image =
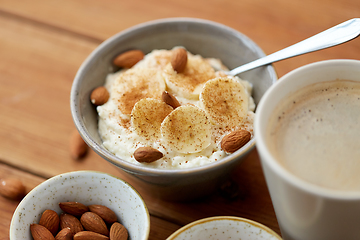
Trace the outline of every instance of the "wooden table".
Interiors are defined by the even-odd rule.
[[[69,136],[75,128],[70,114],[69,97],[72,82],[77,70],[85,58],[103,41],[116,33],[136,24],[155,19],[171,17],[194,17],[212,20],[229,26],[252,38],[268,54],[297,42],[351,18],[360,17],[360,1],[356,0],[272,0],[198,0],[167,1],[155,0],[108,1],[86,0],[34,0],[30,1],[14,0],[0,0],[0,169],[0,178],[16,177],[22,180],[28,191],[48,178],[61,173],[78,170],[97,170],[113,174],[127,180],[124,174],[91,151],[83,161],[76,161],[71,158],[69,152]],[[228,215],[248,218],[266,225],[278,233],[280,232],[263,175],[258,155],[255,149],[231,176],[233,180],[240,187],[233,197],[220,190],[208,198],[186,203],[168,202],[143,194],[151,216],[151,224],[150,239],[166,239],[171,233],[192,221],[211,216]],[[360,59],[360,38],[343,45],[290,59],[274,64],[279,77],[298,67],[315,61],[338,58]],[[8,239],[10,220],[18,202],[9,200],[0,196],[0,239]]]

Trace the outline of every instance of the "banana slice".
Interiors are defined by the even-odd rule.
[[[116,103],[119,110],[124,114],[130,116],[132,110],[135,104],[140,100],[144,98],[148,98],[161,99],[162,92],[165,91],[165,82],[161,74],[158,70],[149,68],[133,68],[135,69],[130,69],[119,75],[119,77],[115,81],[111,90],[111,97]]]
[[[201,56],[188,53],[188,57],[187,64],[183,72],[179,73],[175,71],[170,63],[165,67],[164,72],[164,76],[167,86],[171,92],[176,94],[177,96],[184,97],[188,99],[198,99],[201,90],[203,86],[208,80],[216,77],[215,71],[209,63],[209,62],[202,58]]]
[[[175,151],[182,153],[193,153],[201,151],[210,145],[211,139],[211,125],[209,120],[205,112],[199,108],[195,106],[191,105],[184,105],[179,107],[178,107],[167,116],[162,123],[160,128],[164,143],[170,148]]]
[[[248,109],[248,95],[245,89],[241,83],[233,78],[229,77],[219,77],[209,81],[205,84],[203,89],[199,96],[200,100],[200,105],[205,111],[209,116],[212,123],[217,125],[226,129],[233,129],[241,124],[247,115]]]
[[[145,98],[137,102],[132,110],[131,115],[131,124],[135,132],[139,135],[144,137],[148,140],[154,141],[161,138],[160,128],[161,124],[164,119],[169,113],[173,111],[173,108],[164,102],[157,99]]]

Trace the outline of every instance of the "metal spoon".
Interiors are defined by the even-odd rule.
[[[226,73],[229,75],[233,75],[234,76],[240,73],[265,65],[285,59],[307,53],[331,47],[346,42],[355,38],[360,35],[360,18],[355,18],[342,23],[322,32],[300,42],[281,50],[256,60],[238,67]]]

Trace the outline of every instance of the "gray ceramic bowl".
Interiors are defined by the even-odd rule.
[[[206,20],[187,18],[170,18],[144,23],[121,32],[105,41],[96,49],[90,55],[81,66],[74,80],[71,92],[71,110],[74,122],[82,137],[89,146],[102,157],[122,170],[128,173],[133,177],[134,181],[141,182],[143,189],[161,198],[173,200],[182,200],[196,198],[212,192],[229,176],[229,172],[254,148],[255,143],[254,139],[238,151],[217,162],[207,165],[190,169],[170,170],[155,169],[136,165],[123,160],[111,153],[103,146],[97,129],[98,125],[97,113],[89,98],[91,92],[94,88],[104,84],[106,75],[117,70],[112,61],[116,55],[130,49],[139,49],[147,53],[155,49],[170,49],[176,46],[183,46],[190,52],[207,57],[219,58],[225,65],[231,69],[265,55],[261,49],[250,39],[244,35],[224,25]],[[253,98],[257,104],[264,93],[277,79],[273,66],[267,66],[243,73],[240,77],[249,81],[253,84]]]
[[[30,224],[35,223],[39,223],[42,213],[47,209],[55,210],[59,215],[62,211],[59,206],[60,202],[76,201],[86,205],[99,204],[107,207],[114,211],[117,216],[119,222],[127,228],[129,235],[129,240],[148,240],[150,229],[150,218],[149,213],[144,201],[138,192],[130,185],[126,182],[118,178],[105,173],[90,171],[77,171],[61,174],[53,177],[45,181],[37,186],[25,196],[19,204],[13,215],[10,227],[10,240],[18,240],[20,239],[29,240],[33,239],[30,232]]]

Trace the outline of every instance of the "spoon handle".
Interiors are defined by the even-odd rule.
[[[333,27],[286,48],[251,62],[238,67],[234,69],[229,72],[230,75],[236,75],[254,68],[258,67],[278,61],[303,54],[323,49],[334,46],[346,42],[355,38],[359,36],[360,32],[360,18],[354,18]]]

